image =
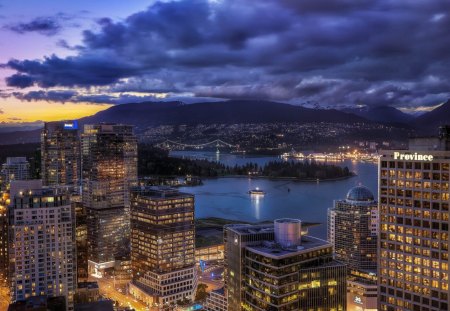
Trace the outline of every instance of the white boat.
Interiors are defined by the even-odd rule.
[[[265,194],[265,192],[264,191],[259,189],[260,188],[256,188],[256,189],[249,190],[248,193],[252,196],[264,196]]]

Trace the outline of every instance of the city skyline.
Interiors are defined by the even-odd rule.
[[[250,1],[217,0],[179,1],[135,1],[131,4],[115,1],[90,3],[85,1],[55,3],[49,0],[27,6],[5,0],[1,2],[0,35],[4,42],[0,54],[0,122],[13,123],[71,119],[93,114],[115,104],[145,101],[180,100],[187,102],[241,98],[265,99],[296,104],[318,105],[322,107],[391,106],[413,113],[428,110],[446,101],[450,96],[447,88],[449,77],[444,69],[449,62],[445,47],[449,39],[449,4],[439,1],[396,3],[380,0],[360,4],[327,0],[297,3],[289,1],[270,1],[256,5]]]

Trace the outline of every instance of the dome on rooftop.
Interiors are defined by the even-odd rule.
[[[373,194],[367,187],[363,186],[356,186],[349,190],[347,194],[346,198],[348,201],[365,202],[369,202],[374,201],[374,196]]]

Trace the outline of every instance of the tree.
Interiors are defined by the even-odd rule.
[[[205,300],[208,295],[206,289],[209,287],[205,284],[201,283],[197,285],[197,293],[196,291],[195,301],[200,301]]]

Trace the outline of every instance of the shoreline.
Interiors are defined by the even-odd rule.
[[[236,175],[228,175],[213,177],[198,177],[201,179],[208,179],[229,178],[237,178],[258,179],[279,180],[291,181],[298,182],[318,182],[337,181],[344,180],[358,176],[359,175],[355,174],[352,175],[333,178],[321,179],[300,179],[296,177],[278,177],[262,176],[258,176]]]

